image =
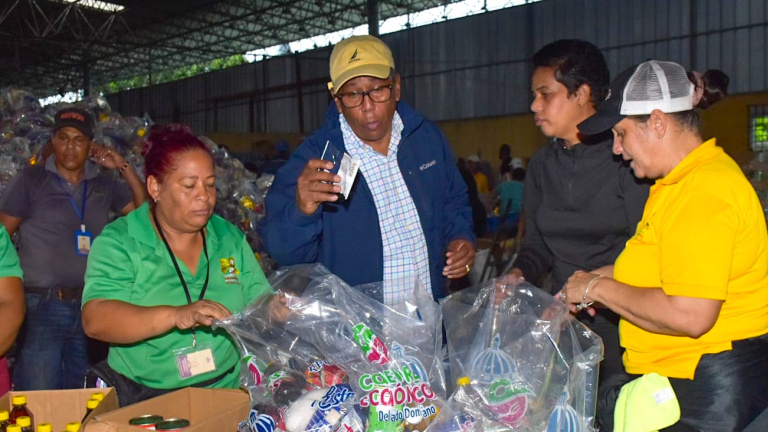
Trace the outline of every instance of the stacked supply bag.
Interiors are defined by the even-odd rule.
[[[529,284],[510,285],[500,280],[449,296],[439,307],[415,280],[413,294],[399,305],[386,306],[373,298],[380,297],[382,283],[352,288],[319,264],[294,266],[269,278],[277,294],[263,297],[238,314],[215,324],[230,332],[243,356],[242,384],[251,394],[251,417],[240,425],[243,432],[284,430],[288,432],[417,431],[543,431],[584,432],[593,430],[597,365],[602,357],[602,344],[598,337],[570,317],[564,304]],[[446,331],[450,379],[445,378],[442,329],[443,317]],[[447,383],[459,383],[447,398]]]

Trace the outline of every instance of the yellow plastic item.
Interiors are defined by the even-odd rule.
[[[81,423],[79,422],[71,422],[66,424],[65,429],[66,432],[79,432],[79,431],[81,427]]]
[[[6,432],[22,432],[22,428],[21,426],[17,424],[12,424],[14,425],[9,425],[6,430]]]
[[[255,205],[251,196],[245,195],[240,200],[241,204],[246,208],[250,210],[254,210],[255,206]]]
[[[9,418],[9,412],[5,410],[0,410],[0,422],[5,421],[7,421]]]
[[[86,407],[88,410],[92,410],[96,408],[99,405],[100,401],[96,399],[89,399],[86,403]]]
[[[104,399],[105,395],[102,393],[95,392],[97,393],[92,393],[90,398],[93,399],[95,399],[101,401]]]
[[[36,429],[36,432],[52,432],[52,425],[49,423],[42,423],[38,425]]]
[[[15,405],[23,405],[27,403],[26,396],[22,395],[12,396],[12,404]]]
[[[16,424],[22,427],[23,428],[31,426],[31,418],[27,416],[23,416],[16,418]]]
[[[469,377],[462,377],[457,380],[457,383],[459,386],[468,385],[472,382],[471,381]]]

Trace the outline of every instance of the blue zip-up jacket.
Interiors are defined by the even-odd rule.
[[[320,158],[327,141],[330,148],[346,152],[336,106],[331,102],[323,127],[303,142],[289,160],[277,173],[266,199],[266,217],[261,231],[267,252],[281,265],[319,262],[351,286],[383,280],[383,245],[375,202],[364,175],[360,171],[348,199],[321,205],[315,214],[305,216],[296,205],[297,180],[309,160]],[[404,103],[398,102],[397,109],[404,125],[397,158],[405,182],[417,209],[427,244],[433,293],[435,300],[447,295],[447,279],[442,276],[447,246],[450,241],[460,238],[475,242],[472,230],[472,217],[465,184],[455,164],[455,159],[447,141],[434,123],[426,119]]]

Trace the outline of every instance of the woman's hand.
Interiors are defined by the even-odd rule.
[[[232,315],[231,311],[221,304],[217,302],[205,299],[197,301],[188,305],[175,308],[174,320],[176,329],[187,329],[198,326],[210,326],[214,320],[221,320]]]
[[[282,324],[286,322],[290,316],[292,311],[287,305],[286,295],[282,293],[275,293],[269,301],[268,308],[268,312],[270,321],[276,321]]]
[[[605,277],[603,274],[589,273],[579,270],[570,276],[562,290],[558,293],[557,297],[565,302],[571,312],[575,313],[584,310],[591,316],[595,315],[595,310],[592,306],[594,299],[590,297],[588,290],[591,290],[598,281],[598,279]]]

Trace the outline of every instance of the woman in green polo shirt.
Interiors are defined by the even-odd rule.
[[[83,326],[88,336],[111,343],[108,360],[107,381],[116,387],[122,406],[175,389],[190,386],[215,387],[237,387],[240,361],[236,346],[224,330],[211,330],[211,323],[241,310],[259,296],[271,293],[271,289],[244,236],[236,227],[213,213],[216,198],[214,162],[208,148],[185,127],[178,124],[152,130],[145,153],[147,188],[152,201],[107,226],[94,243],[89,256],[83,300]]]
[[[6,360],[4,354],[13,344],[24,317],[25,306],[23,289],[21,281],[22,271],[16,251],[5,229],[0,226],[0,317],[2,317],[2,324],[0,324],[0,396],[9,391],[11,386]]]

